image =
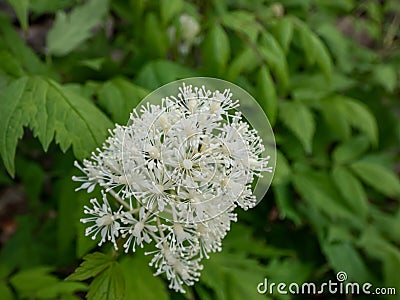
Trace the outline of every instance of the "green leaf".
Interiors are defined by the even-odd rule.
[[[1,59],[2,63],[0,66],[1,69],[6,73],[16,77],[20,77],[24,75],[24,71],[20,61],[13,56],[9,51],[1,50],[0,51],[0,61]]]
[[[258,98],[257,99],[266,114],[272,127],[276,121],[278,105],[278,101],[276,92],[273,80],[267,68],[263,66],[258,73],[257,80],[257,94]]]
[[[98,97],[99,105],[107,112],[111,115],[113,121],[120,124],[126,124],[129,118],[129,115],[132,111],[148,93],[146,90],[131,83],[125,79],[121,78],[116,78],[106,82],[99,90],[98,93]]]
[[[393,66],[389,65],[378,65],[373,67],[373,74],[375,81],[379,84],[389,92],[393,92],[396,87],[397,83],[398,83],[397,78],[396,70]]]
[[[304,171],[295,173],[292,176],[293,183],[296,189],[306,203],[330,216],[334,219],[339,218],[354,219],[354,214],[344,204],[340,195],[333,184],[328,174],[322,171]]]
[[[151,268],[147,265],[146,261],[142,256],[135,255],[132,257],[127,256],[122,259],[120,263],[121,269],[124,275],[126,283],[125,299],[127,300],[131,299],[152,300],[168,300],[169,298],[168,293],[164,284],[160,277],[155,277]]]
[[[312,65],[316,63],[320,67],[324,74],[327,79],[330,79],[332,76],[332,71],[333,67],[331,58],[327,48],[318,36],[308,28],[308,26],[302,23],[297,22],[298,27],[300,36],[302,42],[302,46],[304,50],[308,64]]]
[[[28,126],[33,130],[34,135],[38,137],[46,152],[53,138],[64,152],[72,145],[74,153],[77,158],[83,158],[104,141],[108,130],[112,125],[102,112],[95,107],[92,103],[64,88],[52,80],[36,77],[24,77],[12,83],[3,93],[0,105],[0,153],[7,171],[14,176],[14,158],[18,139],[23,136],[23,127]]]
[[[287,184],[277,184],[272,186],[276,202],[279,208],[280,217],[284,219],[287,218],[293,221],[297,225],[302,224],[302,219],[299,213],[297,212],[294,201],[290,186]]]
[[[364,136],[357,136],[348,141],[338,145],[334,150],[332,155],[334,161],[341,164],[351,162],[355,160],[365,153],[369,147],[369,143],[368,139]]]
[[[368,202],[367,196],[364,189],[362,185],[359,181],[346,167],[337,166],[332,169],[332,177],[338,189],[341,193],[343,199],[345,199],[348,206],[352,208],[355,213],[365,218],[367,217],[369,207]]]
[[[262,282],[265,277],[265,270],[256,260],[247,258],[243,254],[222,253],[214,253],[210,259],[204,261],[204,268],[200,280],[206,285],[214,290],[215,294],[215,299],[222,300],[227,299],[231,300],[251,299],[258,300],[265,299],[265,297],[257,292],[256,286],[258,282]]]
[[[249,47],[247,47],[237,55],[236,55],[232,61],[228,66],[227,75],[226,75],[228,79],[233,81],[234,80],[242,73],[247,72],[251,73],[250,72],[258,67],[259,63],[258,62],[257,57],[253,49]]]
[[[66,278],[66,280],[77,281],[82,281],[96,276],[103,271],[108,268],[113,264],[114,260],[111,256],[98,252],[97,252],[86,255],[83,259],[84,260],[81,264],[75,271],[75,272]]]
[[[393,171],[378,163],[372,161],[360,160],[353,163],[349,166],[364,182],[383,194],[389,197],[395,197],[400,195],[400,181],[397,175]]]
[[[88,289],[86,284],[79,282],[71,282],[59,281],[59,282],[45,286],[38,291],[36,295],[38,299],[58,299],[59,296],[64,295],[72,295],[76,292],[80,292],[85,291]]]
[[[227,65],[227,63],[230,57],[230,45],[228,36],[223,28],[219,25],[215,25],[209,30],[204,39],[202,46],[203,50],[202,56],[205,64],[212,73],[219,74],[223,74]]]
[[[328,243],[323,245],[323,250],[329,262],[336,273],[341,272],[346,272],[350,281],[355,282],[366,282],[371,280],[371,275],[360,253],[355,248],[352,243],[346,242],[341,242],[332,244]]]
[[[59,56],[66,55],[75,49],[93,34],[92,29],[97,25],[101,23],[108,11],[108,0],[90,0],[82,5],[74,8],[72,12],[67,15],[64,11],[58,11],[53,26],[48,33],[47,38],[47,45],[48,53]]]
[[[13,300],[15,299],[13,294],[11,290],[7,285],[5,282],[0,282],[0,294],[3,300]]]
[[[299,140],[302,144],[304,148],[307,153],[311,153],[312,149],[312,142],[315,131],[315,121],[312,113],[308,107],[300,102],[285,102],[280,104],[279,112],[279,116],[284,124],[290,129]]]
[[[277,156],[275,172],[274,171],[274,176],[272,184],[274,185],[278,185],[283,183],[287,183],[290,180],[291,170],[289,163],[285,156],[284,157],[283,153],[278,150],[277,151]]]
[[[285,18],[285,17],[277,20],[277,24],[273,27],[274,33],[274,35],[278,41],[285,53],[287,53],[293,36],[293,21],[289,18]]]
[[[77,0],[63,0],[59,1],[49,0],[32,0],[34,1],[30,1],[29,6],[32,11],[38,14],[48,13],[52,13],[58,11],[56,10],[66,9],[70,7],[75,4],[76,4]]]
[[[102,272],[96,276],[90,285],[87,297],[88,300],[125,300],[125,279],[120,267],[117,262],[112,262],[107,269]]]
[[[160,57],[161,58],[166,56],[169,40],[168,42],[168,37],[165,29],[164,31],[158,17],[153,13],[148,13],[144,21],[144,33],[143,35],[145,39],[146,44],[145,46],[146,50],[146,54],[156,57]]]
[[[149,90],[153,90],[165,84],[175,80],[184,78],[196,76],[196,72],[188,67],[181,65],[177,63],[165,60],[156,60],[150,62],[143,67],[140,71],[137,77],[136,83],[141,86]]]
[[[351,129],[350,122],[346,116],[346,112],[347,106],[339,99],[335,97],[332,98],[328,98],[321,101],[321,110],[325,120],[328,125],[332,131],[336,133],[340,139],[345,140],[349,140],[351,133]]]
[[[10,281],[13,287],[17,290],[19,295],[23,297],[31,297],[36,295],[39,290],[47,287],[58,282],[58,279],[54,275],[50,274],[53,268],[49,267],[42,266],[31,269],[24,270],[18,273],[11,277]]]
[[[222,15],[221,19],[223,25],[229,28],[247,36],[250,42],[255,43],[257,39],[259,33],[262,29],[262,27],[256,20],[255,15],[245,11],[241,10],[231,11]]]
[[[170,20],[181,12],[183,8],[183,4],[184,4],[182,0],[160,0],[160,11],[162,20],[164,24],[167,24]]]
[[[373,145],[378,145],[378,127],[374,116],[366,105],[359,101],[355,99],[344,97],[342,99],[345,104],[346,108],[346,116],[349,121],[354,127],[358,128],[361,132],[365,133],[370,140]]]
[[[282,89],[286,89],[289,85],[289,74],[287,62],[285,54],[283,50],[273,35],[268,32],[264,31],[262,34],[261,43],[258,49],[264,59],[276,76],[280,85],[281,85]]]
[[[29,0],[8,0],[9,3],[13,8],[18,18],[20,24],[23,30],[26,30],[28,27],[28,14]]]

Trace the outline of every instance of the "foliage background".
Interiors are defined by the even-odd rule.
[[[396,0],[336,0],[257,0],[201,1],[165,0],[59,0],[9,0],[0,2],[0,151],[3,163],[0,170],[0,294],[3,299],[80,299],[86,296],[91,299],[291,299],[288,295],[259,295],[255,287],[266,278],[275,282],[328,282],[339,271],[346,271],[351,281],[370,282],[375,286],[400,288],[400,185],[399,178],[400,130],[399,80],[400,60],[399,41],[400,3]],[[86,157],[102,143],[113,123],[125,123],[131,111],[148,92],[168,82],[190,76],[213,76],[231,81],[243,87],[258,100],[269,117],[275,131],[279,156],[274,181],[265,199],[253,210],[239,214],[239,220],[225,239],[223,251],[206,262],[200,282],[183,296],[169,291],[164,280],[153,276],[143,253],[120,256],[108,247],[96,248],[96,243],[85,237],[83,226],[78,222],[83,206],[92,196],[83,192],[75,193],[71,176],[76,173],[72,161]],[[95,250],[101,251],[85,257],[88,273],[74,281],[63,281],[80,263],[86,254]],[[351,299],[343,295],[318,295],[303,299]]]

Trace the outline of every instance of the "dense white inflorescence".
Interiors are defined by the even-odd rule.
[[[127,253],[152,242],[155,249],[145,254],[154,256],[149,264],[156,269],[155,275],[164,274],[170,282],[169,287],[177,291],[184,292],[184,285],[192,285],[199,279],[202,259],[209,257],[209,253],[221,250],[221,241],[230,229],[230,223],[237,220],[234,209],[238,206],[246,210],[256,205],[256,198],[252,192],[253,181],[262,176],[262,172],[272,172],[272,167],[268,166],[269,156],[263,157],[264,147],[257,131],[251,128],[238,110],[240,100],[233,100],[230,91],[218,92],[183,84],[177,96],[164,97],[159,105],[148,104],[131,113],[129,125],[123,126],[117,125],[101,148],[92,154],[91,159],[76,165],[85,175],[72,178],[82,183],[79,188],[92,192],[96,186],[101,186],[103,195],[102,202],[92,198],[90,206],[85,206],[84,213],[89,216],[80,221],[88,225],[86,233],[94,239],[100,236],[100,245],[109,240],[117,250],[119,242]],[[110,202],[110,196],[115,200]]]

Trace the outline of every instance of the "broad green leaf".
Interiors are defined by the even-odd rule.
[[[28,47],[21,37],[6,17],[0,15],[0,49],[9,53],[14,57],[8,62],[5,56],[4,58],[6,61],[2,61],[0,69],[6,68],[7,71],[11,71],[7,69],[13,64],[21,66],[24,71],[29,74],[36,75],[45,75],[53,77],[55,76],[42,61],[38,57],[30,47]],[[23,75],[21,73],[20,67],[16,66],[16,68],[11,74],[15,76]]]
[[[162,58],[166,56],[169,40],[168,42],[168,37],[165,30],[163,29],[158,17],[153,13],[148,13],[144,21],[144,32],[143,36],[145,40],[146,55],[149,55],[153,57],[157,57]]]
[[[111,122],[90,102],[64,88],[52,80],[39,77],[24,77],[12,83],[2,94],[2,100],[0,104],[0,151],[5,167],[10,174],[14,176],[14,158],[18,139],[23,136],[23,127],[28,126],[33,130],[34,135],[38,137],[46,152],[53,138],[64,152],[72,145],[75,156],[81,158],[88,156],[90,152],[103,142],[107,133],[107,129],[112,127]]]
[[[385,286],[392,287],[398,287],[398,283],[400,282],[400,274],[398,271],[400,267],[400,252],[398,247],[387,240],[381,236],[379,232],[374,227],[370,226],[370,227],[365,228],[362,234],[357,242],[357,246],[361,247],[366,253],[375,258],[379,260],[383,275],[384,281]]]
[[[268,32],[264,31],[262,35],[260,46],[259,45],[258,49],[260,53],[277,78],[280,85],[285,89],[289,86],[289,74],[287,62],[285,54],[283,50],[273,35]]]
[[[374,116],[366,105],[359,101],[351,98],[343,97],[343,100],[346,106],[346,116],[351,124],[367,135],[373,145],[378,145],[378,127]]]
[[[234,80],[242,73],[246,72],[250,72],[258,67],[258,62],[257,57],[253,49],[249,47],[247,47],[241,52],[233,58],[232,62],[228,65],[227,76],[228,80]]]
[[[169,298],[165,285],[160,277],[155,277],[151,268],[147,264],[143,256],[134,255],[133,257],[127,256],[122,259],[120,263],[121,269],[126,281],[125,299],[128,300],[132,299],[153,300],[168,300]]]
[[[23,270],[11,277],[10,281],[13,287],[17,290],[19,295],[23,297],[34,297],[39,290],[56,283],[59,281],[55,276],[51,274],[52,268],[50,267],[42,266],[30,269]]]
[[[382,211],[377,208],[373,207],[371,210],[371,218],[372,216],[374,226],[378,229],[387,237],[391,240],[397,243],[400,243],[400,210],[397,210],[397,213],[395,215]]]
[[[126,124],[129,118],[129,115],[132,111],[148,93],[146,90],[131,83],[125,79],[121,78],[116,78],[109,81],[105,82],[103,86],[99,89],[98,94],[98,98],[99,104],[104,110],[110,114],[113,121],[119,124]]]
[[[332,71],[333,67],[331,58],[327,48],[318,36],[305,24],[297,22],[297,28],[299,31],[300,37],[302,42],[302,46],[304,50],[308,64],[312,65],[316,63],[321,69],[326,77],[326,78],[330,79],[332,76]]]
[[[58,10],[69,8],[77,2],[76,0],[60,0],[56,1],[52,0],[34,0],[29,2],[29,8],[34,12],[38,14],[49,13],[55,12]]]
[[[9,286],[4,282],[0,282],[0,294],[2,298],[2,300],[13,300],[15,299],[13,294]]]
[[[11,75],[12,76],[19,77],[23,76],[25,72],[24,71],[20,61],[13,56],[9,51],[1,50],[0,51],[0,60],[2,63],[0,67],[4,72]]]
[[[353,209],[354,213],[366,218],[368,213],[368,208],[369,208],[367,196],[364,189],[362,185],[359,181],[347,168],[341,166],[333,167],[331,175],[336,185],[342,196],[346,201],[349,207]]]
[[[107,269],[97,275],[91,283],[87,295],[88,300],[125,300],[125,279],[120,266],[117,262],[112,262]]]
[[[321,101],[321,109],[325,120],[328,125],[332,131],[336,133],[341,140],[348,140],[350,136],[351,132],[350,122],[346,116],[346,112],[347,106],[339,99],[334,97],[332,98],[328,98]]]
[[[26,30],[28,27],[28,14],[29,0],[8,0],[9,3],[13,8],[18,18],[20,24],[23,30]]]
[[[95,252],[87,255],[82,259],[84,260],[81,264],[75,271],[74,273],[69,276],[66,280],[77,281],[82,281],[96,276],[112,265],[114,261],[112,257],[99,252]]]
[[[266,114],[271,125],[272,126],[275,124],[277,115],[278,104],[278,100],[273,80],[267,68],[263,66],[258,73],[257,80],[257,94],[258,98],[257,99]]]
[[[396,87],[398,83],[396,71],[395,67],[394,67],[390,65],[378,65],[373,67],[373,74],[375,81],[379,84],[389,92],[393,92]]]
[[[155,60],[157,61],[152,61],[145,65],[140,71],[136,79],[136,83],[141,86],[149,90],[153,90],[165,84],[175,80],[184,78],[196,76],[196,72],[188,67],[181,65],[177,63],[165,60]]]
[[[102,66],[106,60],[105,57],[100,57],[102,58],[85,59],[81,61],[80,62],[81,65],[85,66],[94,70],[97,71],[101,70]]]
[[[393,170],[389,169],[382,165],[378,163],[370,161],[364,160],[360,160],[353,163],[349,166],[364,182],[372,187],[376,190],[389,197],[398,197],[400,194],[400,182],[399,177],[395,174]]]
[[[277,184],[272,186],[275,199],[278,206],[279,207],[280,217],[284,219],[287,218],[293,221],[297,225],[302,224],[302,219],[295,206],[292,191],[288,184]]]
[[[60,281],[53,284],[51,284],[47,285],[39,290],[36,294],[37,298],[40,299],[58,299],[59,296],[64,295],[71,295],[71,296],[76,292],[80,292],[85,291],[88,289],[86,284],[79,282],[70,282]]]
[[[348,242],[342,242],[338,243],[327,243],[323,245],[323,251],[329,262],[336,273],[341,272],[346,272],[350,281],[353,282],[366,282],[371,280],[371,275],[365,262],[364,261],[362,256],[352,244]]]
[[[183,8],[183,4],[184,4],[182,0],[160,0],[160,11],[162,20],[164,24],[166,24],[174,17],[181,12]]]
[[[108,11],[108,0],[90,0],[83,5],[75,7],[71,13],[67,14],[63,11],[58,11],[53,26],[48,33],[47,38],[47,43],[48,53],[59,56],[66,55],[75,49],[93,34],[92,29],[97,25],[101,23]]]
[[[257,283],[263,281],[266,273],[265,270],[256,260],[247,258],[243,254],[223,253],[214,253],[210,259],[204,261],[204,268],[200,280],[206,285],[214,290],[215,294],[215,299],[221,300],[226,299],[232,300],[241,299],[252,299],[256,300],[261,299],[265,299],[265,297],[257,292]]]
[[[257,39],[259,33],[262,29],[262,27],[256,20],[255,15],[250,13],[243,10],[239,10],[235,11],[231,11],[222,15],[221,19],[223,25],[229,28],[247,36],[249,40],[253,43],[255,43]]]
[[[228,36],[224,29],[219,25],[215,25],[208,31],[204,39],[202,46],[203,50],[202,56],[205,64],[212,73],[219,74],[223,74],[227,65],[227,63],[230,58],[230,45]]]
[[[283,183],[287,183],[289,181],[291,173],[291,169],[288,161],[281,151],[277,150],[277,154],[276,167],[274,172],[274,176],[272,184],[274,185],[278,185]]]
[[[289,18],[285,18],[285,17],[277,20],[277,24],[273,27],[274,33],[275,36],[285,53],[287,53],[293,36],[293,21]]]
[[[345,218],[350,220],[354,219],[354,214],[344,205],[343,200],[330,178],[329,175],[322,171],[309,171],[305,172],[298,172],[293,174],[292,178],[294,186],[297,191],[301,196],[303,200],[311,206],[335,219],[340,218]]]
[[[334,161],[341,164],[351,162],[355,160],[365,153],[369,147],[369,143],[368,139],[364,136],[357,136],[348,141],[338,145],[334,150],[332,156]]]
[[[280,104],[279,111],[279,116],[283,122],[294,134],[299,140],[302,144],[304,148],[307,153],[311,153],[312,149],[312,142],[315,131],[315,121],[312,113],[307,106],[300,102],[285,102]]]

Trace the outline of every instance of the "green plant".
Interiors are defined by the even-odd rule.
[[[182,297],[167,291],[163,278],[152,276],[144,256],[139,254],[119,259],[118,253],[107,247],[97,249],[96,244],[84,237],[80,210],[91,197],[83,192],[75,194],[73,160],[86,158],[103,142],[113,123],[125,124],[131,111],[149,91],[173,80],[193,76],[214,76],[234,82],[248,91],[257,99],[269,118],[276,136],[278,152],[277,167],[271,190],[257,208],[239,216],[240,222],[233,226],[224,244],[223,252],[212,256],[206,263],[201,280],[187,295],[187,299],[266,299],[257,293],[256,285],[266,277],[277,282],[324,282],[335,277],[336,272],[345,271],[353,282],[371,282],[375,286],[400,288],[400,238],[399,181],[400,109],[398,104],[400,57],[398,32],[400,8],[397,0],[373,1],[283,0],[279,2],[258,0],[206,1],[161,0],[157,1],[91,0],[87,1],[9,0],[18,20],[6,9],[0,16],[0,152],[3,163],[0,180],[3,202],[17,207],[18,215],[8,206],[1,223],[3,237],[8,227],[15,231],[2,246],[0,257],[0,291],[3,299],[78,299],[86,289],[88,299],[178,299]],[[29,38],[36,29],[47,37],[45,43]],[[83,257],[84,262],[70,278],[76,281],[61,281],[71,273]],[[290,299],[288,295],[267,295],[273,299]],[[96,249],[102,253],[88,254]]]

